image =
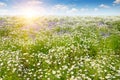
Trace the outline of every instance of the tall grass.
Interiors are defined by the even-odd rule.
[[[26,28],[26,22],[25,24],[24,18],[16,17],[8,17],[6,18],[2,18],[5,20],[4,24],[0,29],[0,80],[119,80],[120,78],[120,35],[119,24],[120,20],[119,17],[40,17],[36,19],[33,20],[32,24],[36,24],[32,27],[31,24],[27,24],[30,28]],[[40,30],[37,30],[33,27],[38,27],[36,28]]]

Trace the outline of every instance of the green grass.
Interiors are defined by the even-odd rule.
[[[4,24],[4,26],[0,27],[0,80],[119,80],[120,78],[120,32],[119,27],[120,21],[120,17],[40,17],[36,19],[34,19],[32,23],[37,25],[37,28],[41,28],[40,29],[39,31],[32,28],[23,30],[23,29],[26,25],[24,18],[16,17],[8,17],[6,18],[2,18],[8,23],[12,23],[11,25],[9,24]],[[56,24],[51,27],[48,26],[53,22]],[[27,24],[27,26],[31,26],[31,22],[30,24]],[[101,26],[99,22],[103,22]],[[32,27],[36,27],[36,26],[32,26]],[[11,21],[8,20],[10,19]]]

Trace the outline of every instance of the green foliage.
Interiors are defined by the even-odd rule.
[[[112,26],[115,26],[113,27],[119,31],[120,31],[120,21],[116,21],[112,23]]]
[[[99,17],[59,17],[51,16],[49,17],[40,17],[36,19],[34,19],[30,24],[26,23],[25,19],[21,17],[11,17],[3,18],[7,23],[11,23],[9,25],[5,24],[3,25],[5,26],[0,27],[0,80],[110,80],[108,79],[115,80],[120,79],[120,36],[119,21],[119,17],[105,17],[107,18]]]

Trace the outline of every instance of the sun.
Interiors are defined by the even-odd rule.
[[[21,16],[22,16],[25,24],[28,25],[29,23],[29,25],[34,23],[34,21],[38,16],[38,10],[37,10],[33,8],[26,8],[21,10],[22,14]]]
[[[36,17],[37,15],[37,11],[33,10],[35,9],[30,8],[28,9],[23,10],[23,16],[28,19],[31,19]]]

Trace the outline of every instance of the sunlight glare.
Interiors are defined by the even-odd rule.
[[[31,8],[32,9],[25,9],[23,12],[23,16],[28,19],[31,19],[36,17],[37,15],[37,11],[35,11],[35,10]]]

